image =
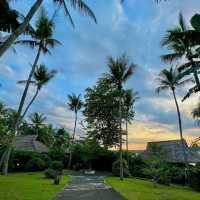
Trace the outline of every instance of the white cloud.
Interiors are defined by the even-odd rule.
[[[11,67],[5,64],[1,63],[0,64],[0,74],[5,77],[11,79],[13,78],[14,74],[14,73]]]

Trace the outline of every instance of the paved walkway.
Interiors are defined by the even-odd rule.
[[[104,177],[102,176],[71,176],[70,182],[69,185],[65,187],[62,191],[58,193],[56,197],[53,198],[53,200],[126,200],[122,197],[109,186],[104,182]]]

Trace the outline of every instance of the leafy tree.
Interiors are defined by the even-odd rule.
[[[43,3],[43,0],[36,0],[28,12],[22,23],[20,25],[10,36],[0,47],[0,57],[5,53],[7,49],[11,46],[18,37],[20,35],[23,33],[33,17]],[[63,8],[66,16],[72,25],[74,26],[74,23],[69,11],[68,6],[68,4],[73,8],[90,17],[97,23],[96,18],[93,12],[92,11],[83,0],[67,0],[69,1],[63,0],[51,0],[55,3],[59,5],[58,6]]]
[[[25,116],[30,107],[33,103],[38,95],[41,89],[53,78],[54,78],[56,71],[54,70],[48,71],[48,69],[44,64],[40,64],[42,65],[37,66],[35,71],[33,75],[33,80],[31,82],[35,87],[36,85],[36,91],[34,95],[29,103],[26,108],[21,118],[23,119]],[[22,80],[24,81],[20,81],[17,83],[21,83],[23,84],[28,82],[26,81]]]
[[[84,109],[83,113],[85,117],[86,126],[86,130],[89,138],[93,139],[97,141],[106,148],[120,145],[119,144],[119,111],[118,107],[119,103],[118,92],[117,85],[114,83],[110,83],[109,79],[103,75],[97,82],[95,86],[86,89],[85,98]]]
[[[72,138],[70,145],[71,146],[73,146],[74,141],[75,137],[75,135],[77,123],[78,112],[80,111],[83,105],[83,103],[80,98],[81,95],[80,94],[77,96],[74,94],[70,95],[68,95],[68,105],[70,110],[74,112],[75,116],[74,126]],[[72,151],[70,150],[69,162],[68,163],[68,167],[69,169],[71,165],[72,155]]]
[[[129,59],[124,55],[122,55],[122,56],[116,59],[114,59],[111,57],[108,58],[108,62],[109,72],[108,76],[111,82],[115,82],[117,86],[119,94],[119,121],[120,129],[119,127],[120,139],[120,179],[123,180],[123,161],[122,142],[123,144],[122,137],[122,96],[123,84],[130,78],[133,73],[133,69],[137,66],[135,64],[131,63],[129,63]]]
[[[182,150],[183,152],[185,165],[187,166],[187,155],[185,151],[183,134],[182,130],[182,126],[181,117],[179,106],[176,95],[176,88],[182,86],[187,83],[192,81],[190,80],[192,79],[183,79],[183,76],[177,70],[172,67],[169,68],[171,69],[164,69],[160,72],[159,76],[158,81],[159,86],[155,89],[158,94],[162,91],[171,90],[175,103],[177,111],[179,128],[181,143],[182,141]]]

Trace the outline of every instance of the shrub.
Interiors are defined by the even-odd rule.
[[[198,191],[200,191],[200,167],[198,166],[191,168],[189,172],[189,178],[190,186],[194,189]]]
[[[145,174],[142,172],[145,170],[143,170],[146,166],[145,162],[143,161],[141,157],[136,155],[132,155],[129,159],[129,170],[131,175],[137,177],[145,178]]]
[[[53,161],[50,166],[51,169],[58,171],[62,171],[64,167],[63,163],[60,161]]]
[[[112,171],[113,175],[118,176],[120,176],[120,160],[116,160],[113,164],[112,167]],[[126,160],[123,160],[123,173],[124,177],[129,177],[130,175],[127,162]]]
[[[186,183],[185,174],[185,167],[183,166],[184,167],[176,166],[171,166],[169,169],[169,175],[172,183],[179,184],[184,184]]]
[[[45,170],[44,173],[45,177],[48,178],[53,179],[55,176],[55,171],[52,169],[49,168]]]
[[[29,160],[25,166],[25,170],[28,171],[41,171],[45,169],[45,163],[42,159],[38,157],[36,157],[32,158],[31,160]]]

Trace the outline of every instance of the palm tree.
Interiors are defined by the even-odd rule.
[[[29,103],[26,108],[24,112],[21,117],[22,120],[25,116],[30,107],[33,103],[38,95],[38,94],[45,85],[53,78],[54,78],[56,71],[54,70],[48,71],[48,68],[43,64],[39,65],[41,66],[37,66],[35,71],[33,75],[33,81],[31,81],[32,84],[36,86],[36,91],[34,95]],[[27,82],[28,81],[20,81],[17,83],[23,84]]]
[[[74,112],[75,116],[74,126],[72,138],[70,146],[72,146],[74,142],[76,129],[77,121],[78,111],[81,110],[81,109],[83,105],[83,103],[80,98],[81,97],[80,93],[77,97],[73,92],[71,95],[68,95],[68,105],[70,110]],[[72,150],[70,150],[69,160],[68,165],[68,169],[69,169],[71,165],[72,155]]]
[[[184,158],[185,165],[187,166],[187,157],[184,144],[184,141],[182,127],[181,116],[178,102],[176,96],[176,88],[182,86],[187,83],[192,81],[192,79],[191,78],[182,80],[184,79],[183,78],[182,74],[178,72],[176,68],[170,67],[170,69],[164,69],[160,72],[159,76],[158,81],[159,86],[156,89],[156,93],[158,93],[158,94],[162,91],[171,90],[172,92],[176,107],[177,111],[179,127],[180,137],[182,145],[182,149]]]
[[[126,150],[128,155],[128,143],[129,145],[128,140],[128,123],[132,120],[134,116],[133,107],[135,102],[139,97],[138,98],[138,93],[136,92],[131,91],[133,90],[126,90],[124,96],[124,101],[125,113],[126,129]],[[132,114],[132,115],[130,114],[131,112]]]
[[[192,114],[193,117],[196,121],[199,126],[200,124],[200,103],[198,103],[197,107],[193,109]]]
[[[119,94],[119,132],[120,140],[119,138],[120,152],[120,179],[123,180],[123,161],[122,142],[122,100],[123,84],[130,78],[133,73],[133,69],[137,66],[135,64],[131,63],[129,63],[129,60],[127,56],[126,55],[122,55],[116,59],[114,59],[111,57],[108,58],[108,62],[109,72],[108,76],[111,82],[114,82],[117,86]]]
[[[7,49],[11,46],[18,37],[20,35],[23,33],[33,17],[42,4],[44,0],[36,0],[26,16],[23,21],[20,25],[10,36],[0,47],[0,57],[5,53]],[[93,12],[92,11],[83,0],[51,0],[55,3],[59,5],[59,7],[63,7],[65,15],[69,19],[70,23],[74,26],[74,24],[68,8],[68,4],[76,10],[77,10],[86,15],[92,18],[95,22],[96,23],[97,21],[95,16]]]
[[[167,33],[164,37],[162,41],[162,46],[166,46],[169,48],[168,49],[172,50],[172,53],[166,54],[162,56],[161,57],[162,60],[166,62],[171,62],[180,58],[185,57],[187,58],[189,62],[179,67],[179,70],[186,70],[185,74],[187,75],[191,73],[193,73],[194,79],[196,83],[197,88],[200,90],[200,83],[196,66],[199,62],[193,60],[197,57],[196,52],[194,54],[193,46],[193,42],[191,37],[186,37],[186,32],[188,32],[188,30],[184,19],[182,14],[180,12],[179,17],[179,25],[173,29],[167,31]],[[186,69],[190,68],[189,69],[189,70]]]
[[[24,104],[31,81],[33,75],[35,71],[35,69],[39,60],[39,58],[42,52],[45,54],[46,53],[50,53],[50,50],[48,49],[49,45],[52,49],[56,44],[60,44],[60,42],[53,38],[52,39],[53,33],[54,25],[52,21],[48,19],[48,18],[44,9],[42,9],[40,13],[40,15],[37,21],[36,22],[36,28],[35,30],[33,29],[31,34],[33,39],[31,40],[22,40],[15,42],[17,43],[30,46],[31,48],[37,47],[38,49],[36,57],[28,78],[20,101],[19,106],[17,113],[16,119],[13,125],[13,138],[11,138],[10,144],[4,153],[5,154],[7,154],[4,164],[3,169],[3,174],[7,176],[8,170],[8,164],[10,156],[10,154],[12,150],[12,145],[14,138],[14,137],[17,133],[19,125],[21,119],[21,115]]]
[[[31,122],[33,127],[36,132],[36,133],[38,137],[38,133],[39,129],[44,123],[46,119],[46,117],[42,114],[36,112],[32,114],[31,113],[30,118]]]

